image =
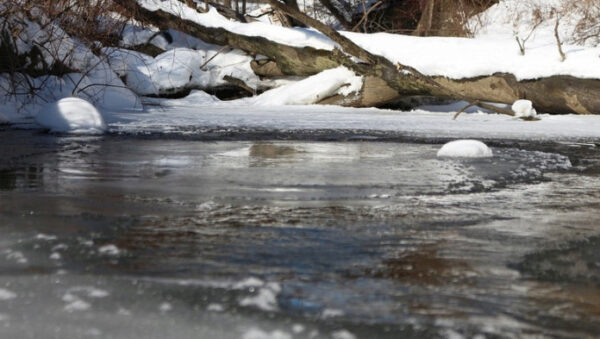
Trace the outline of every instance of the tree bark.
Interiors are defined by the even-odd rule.
[[[299,21],[292,17],[287,15],[288,14],[284,12],[280,13],[286,17],[285,21],[287,21],[287,22],[290,27],[305,27],[305,25],[303,22]],[[299,7],[297,3],[297,0],[281,0],[286,4],[284,5],[292,9],[299,11]]]
[[[427,36],[431,34],[432,29],[434,12],[436,5],[436,0],[427,0],[422,12],[421,17],[417,26],[413,34],[419,36]]]

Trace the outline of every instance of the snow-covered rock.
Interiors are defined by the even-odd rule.
[[[513,103],[512,108],[514,112],[516,117],[523,118],[528,118],[535,117],[537,114],[536,110],[533,107],[533,103],[529,100],[518,100]]]
[[[473,158],[477,158],[492,157],[493,155],[492,150],[485,144],[477,140],[468,140],[457,140],[450,142],[446,143],[437,153],[437,157],[452,157]]]
[[[53,132],[92,134],[98,134],[103,133],[106,129],[106,125],[99,111],[89,102],[80,98],[72,97],[67,97],[45,106],[39,111],[35,117],[37,123]]]

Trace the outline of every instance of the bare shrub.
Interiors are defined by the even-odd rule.
[[[588,44],[594,46],[600,45],[600,0],[582,0],[578,1],[574,1],[570,6],[570,10],[574,12],[579,18],[576,23],[571,42],[581,45],[585,45]]]
[[[31,100],[39,103],[51,100],[56,96],[73,95],[79,93],[85,94],[90,100],[100,99],[107,87],[122,87],[122,83],[106,63],[107,56],[102,53],[102,47],[117,44],[126,20],[119,15],[111,0],[80,1],[74,0],[5,0],[0,6],[0,74],[1,80],[0,92],[6,101],[13,100],[18,103],[26,103]],[[54,93],[46,89],[53,88]]]

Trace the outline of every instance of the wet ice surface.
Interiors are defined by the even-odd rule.
[[[366,141],[357,142],[277,141],[199,141],[116,136],[94,137],[59,137],[28,131],[2,130],[0,136],[0,335],[7,338],[70,337],[157,338],[351,338],[450,337],[593,336],[600,333],[600,264],[598,254],[600,190],[596,150],[594,144],[536,145],[493,143],[493,159],[439,159],[435,154],[441,145]]]

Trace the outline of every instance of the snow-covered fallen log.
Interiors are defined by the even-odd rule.
[[[412,50],[404,51],[417,41],[425,45],[430,44],[426,55],[414,56],[420,61],[445,60],[445,49],[449,43],[456,45],[458,40],[467,43],[468,39],[460,39],[437,41],[386,34],[380,35],[340,34],[321,25],[275,1],[270,2],[291,16],[322,31],[324,36],[312,31],[274,27],[261,23],[244,24],[224,20],[215,11],[201,14],[177,1],[133,0],[114,0],[134,14],[137,20],[181,31],[208,42],[220,45],[228,45],[245,51],[252,55],[263,55],[277,66],[270,64],[273,72],[279,71],[283,74],[306,76],[343,65],[362,76],[379,78],[383,81],[386,91],[396,91],[398,96],[415,95],[425,95],[446,97],[471,101],[479,100],[511,104],[516,100],[525,98],[533,101],[535,107],[547,112],[590,114],[600,113],[600,98],[594,94],[600,89],[600,67],[584,72],[576,61],[563,64],[549,62],[556,68],[535,78],[536,73],[523,76],[517,68],[502,67],[508,63],[499,64],[492,62],[486,68],[477,62],[471,62],[474,57],[485,56],[485,51],[476,55],[469,55],[469,50],[465,51],[462,63],[463,71],[453,74],[457,67],[444,67],[449,72],[435,71],[435,62],[424,64],[405,58]],[[379,102],[373,98],[367,100],[335,101],[357,106],[367,103],[374,106],[388,102],[391,98],[388,94]],[[382,92],[380,88],[376,92],[363,87],[361,94]],[[589,50],[580,56],[589,62]],[[365,81],[366,86],[373,82],[381,87],[382,83]],[[299,33],[305,33],[304,41],[300,38]],[[411,41],[399,44],[404,38]],[[487,53],[498,54],[497,49]],[[430,50],[437,47],[442,49],[438,51]],[[461,61],[457,56],[453,61]]]
[[[298,82],[272,89],[252,98],[247,99],[249,103],[262,106],[295,105],[300,105],[315,104],[329,97],[338,94],[345,96],[360,91],[363,83],[363,78],[355,75],[353,72],[344,67],[338,67],[338,68],[327,70]]]
[[[259,22],[248,24],[232,23],[219,15],[215,10],[205,14],[201,14],[177,1],[164,3],[151,1],[138,2],[134,0],[114,0],[114,2],[124,7],[136,20],[162,28],[170,28],[190,35],[212,44],[227,46],[246,51],[252,55],[263,55],[276,62],[283,74],[304,76],[316,74],[324,70],[337,67],[339,63],[333,60],[330,51],[326,49],[328,39],[317,33],[308,31],[290,30],[282,27],[267,25]],[[272,40],[266,37],[270,30],[281,30],[276,35],[288,36],[301,43],[308,41],[313,45],[320,47],[306,46],[297,47],[293,45],[281,43],[276,39]],[[206,18],[205,24],[199,24],[198,17]],[[254,35],[245,35],[238,32],[253,31]]]

